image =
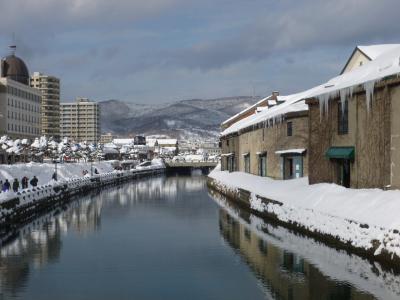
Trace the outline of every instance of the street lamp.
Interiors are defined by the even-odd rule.
[[[55,169],[53,177],[53,178],[56,182],[58,180],[57,167],[57,160],[53,160],[54,166],[55,164]]]
[[[91,176],[93,176],[93,159],[90,160],[91,166],[90,164],[91,168]]]

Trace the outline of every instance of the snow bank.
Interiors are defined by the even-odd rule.
[[[7,165],[0,165],[0,179],[4,182],[6,178],[12,183],[13,179],[16,178],[21,182],[22,177],[26,176],[30,179],[35,175],[38,179],[40,185],[49,183],[52,179],[52,176],[55,170],[54,164],[42,163],[38,163],[30,162],[32,163]],[[74,178],[78,178],[82,177],[83,171],[86,170],[90,173],[91,167],[91,163],[65,163],[61,164],[57,164],[58,181]],[[93,162],[93,171],[96,168],[100,174],[103,173],[112,172],[114,169],[110,161]]]
[[[333,184],[324,184],[308,185],[308,178],[304,178],[281,181],[240,172],[229,173],[216,168],[209,176],[231,191],[236,191],[240,188],[251,192],[250,203],[252,209],[262,212],[273,213],[282,221],[291,223],[295,222],[311,231],[330,235],[338,238],[345,243],[349,243],[353,246],[369,250],[374,248],[373,242],[377,241],[380,246],[374,254],[379,255],[383,249],[400,257],[400,220],[399,216],[400,206],[400,191],[384,191],[377,189],[363,189],[357,190],[349,189]],[[272,203],[265,204],[258,196],[281,202],[283,206]]]
[[[133,169],[120,171],[114,170],[110,162],[102,162],[94,165],[100,173],[98,174],[88,175],[82,176],[81,172],[84,170],[89,170],[90,164],[68,164],[62,165],[60,176],[58,181],[48,181],[47,175],[52,173],[51,165],[35,164],[4,166],[9,168],[8,172],[16,174],[20,176],[29,175],[29,167],[34,166],[36,171],[41,171],[39,178],[39,184],[37,187],[25,189],[15,193],[11,191],[0,193],[0,225],[9,222],[9,218],[15,217],[15,213],[21,209],[27,209],[33,214],[35,213],[32,205],[40,204],[40,201],[48,199],[58,201],[60,196],[64,195],[69,196],[78,194],[84,190],[96,188],[112,183],[124,181],[141,176],[145,176],[162,173],[165,167],[161,160],[154,160],[152,164],[146,169],[139,170]],[[6,171],[2,170],[6,174],[10,174]]]

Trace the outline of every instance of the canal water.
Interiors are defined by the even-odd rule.
[[[249,299],[400,299],[400,277],[376,263],[371,263],[354,255],[333,249],[306,237],[267,223],[230,203],[225,198],[207,189],[205,176],[156,177],[105,189],[78,199],[63,211],[56,211],[48,214],[22,228],[17,238],[1,247],[0,266],[0,299],[186,299]]]

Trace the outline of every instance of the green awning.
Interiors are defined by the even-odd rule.
[[[326,157],[332,159],[346,159],[353,160],[355,156],[355,148],[353,147],[330,147],[326,152]]]

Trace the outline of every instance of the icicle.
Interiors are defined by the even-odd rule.
[[[349,88],[350,98],[353,98],[353,93],[355,86],[350,86]]]
[[[339,92],[340,96],[341,108],[341,117],[343,118],[344,116],[345,104],[347,96],[348,90],[349,89],[341,89]]]
[[[374,91],[375,81],[368,81],[369,82],[365,82],[363,85],[364,88],[366,93],[366,98],[367,112],[369,113],[371,105],[371,101],[373,101]]]
[[[322,121],[322,117],[323,113],[326,115],[328,114],[329,110],[329,103],[330,95],[328,92],[327,94],[323,94],[318,96],[318,99],[320,107],[320,121]]]
[[[319,103],[320,115],[320,122],[322,122],[322,115],[324,104],[323,100],[323,96],[319,95],[318,98]]]

